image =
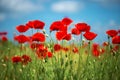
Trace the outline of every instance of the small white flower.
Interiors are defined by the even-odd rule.
[[[22,69],[19,69],[20,72],[22,72]]]
[[[1,64],[5,67],[8,65],[5,64]]]

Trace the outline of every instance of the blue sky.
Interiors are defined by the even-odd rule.
[[[74,21],[73,24],[80,22],[85,22],[91,26],[91,31],[93,31],[98,34],[98,35],[95,40],[97,42],[105,41],[107,39],[106,36],[105,31],[109,29],[120,29],[120,0],[0,0],[0,31],[7,31],[8,33],[8,38],[12,40],[13,36],[13,33],[18,31],[15,31],[15,28],[17,25],[24,24],[29,21],[38,19],[45,22],[46,23],[45,28],[45,29],[49,35],[49,27],[52,22],[58,20],[60,20],[66,16],[70,18]],[[30,35],[30,31],[29,31],[25,34]],[[72,25],[71,27],[73,27]]]

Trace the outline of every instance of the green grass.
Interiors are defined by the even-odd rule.
[[[49,47],[48,49],[53,52],[53,57],[51,58],[40,59],[35,55],[35,51],[30,49],[28,45],[24,45],[24,49],[20,50],[20,45],[9,42],[4,42],[0,41],[0,80],[120,80],[120,48],[119,50],[115,52],[115,55],[111,54],[109,48],[105,48],[105,52],[98,57],[93,56],[91,51],[89,51],[88,46],[84,48],[77,45],[79,52],[75,54],[70,50],[67,52],[63,51],[55,52],[53,50],[53,44],[48,43],[46,43],[46,47],[47,45],[48,44],[52,45],[47,47]],[[21,63],[13,63],[11,60],[12,56],[17,55],[24,55],[22,54],[26,54],[30,56],[32,60],[32,61],[25,65],[24,65]],[[66,46],[72,49],[74,47],[69,44]],[[88,50],[88,52],[86,55],[85,50]]]

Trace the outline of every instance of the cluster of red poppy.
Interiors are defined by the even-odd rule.
[[[66,17],[64,18],[60,21],[56,21],[51,24],[50,29],[51,33],[53,31],[57,31],[56,34],[56,39],[60,41],[61,40],[67,40],[67,41],[71,40],[71,34],[78,35],[79,35],[83,32],[86,32],[82,35],[88,40],[92,40],[98,35],[96,33],[92,32],[90,32],[90,26],[85,23],[79,23],[75,24],[75,27],[71,29],[71,33],[68,33],[67,29],[68,31],[68,28],[73,21],[69,18]]]
[[[101,55],[99,54],[103,54],[105,51],[105,47],[109,46],[111,44],[108,42],[104,42],[103,45],[102,49],[99,44],[95,43],[92,44],[92,54],[97,57]],[[106,33],[112,40],[112,43],[115,44],[120,44],[120,30],[116,31],[118,30],[107,30]],[[119,46],[117,45],[112,45],[111,50],[110,50],[113,55],[113,51],[114,52],[118,51]],[[86,36],[89,36],[87,35],[91,36],[93,36],[89,33],[91,32],[88,32],[83,35],[87,40],[93,40],[92,39],[92,37],[91,38]],[[98,35],[93,35],[95,36],[93,38],[96,36]],[[84,30],[83,29],[83,31],[84,31]],[[89,38],[90,39],[88,39],[88,38]]]
[[[7,36],[7,32],[0,32],[0,40],[4,41],[8,41],[8,38],[5,36]]]
[[[30,21],[25,24],[27,25],[20,25],[16,27],[16,30],[22,34],[19,35],[14,37],[14,40],[19,41],[17,42],[23,44],[21,43],[29,42],[30,44],[31,49],[35,50],[36,54],[39,58],[43,58],[42,59],[47,57],[49,58],[53,56],[53,54],[47,50],[49,49],[42,43],[46,41],[45,33],[43,32],[39,32],[35,33],[31,36],[29,36],[29,37],[23,34],[25,32],[30,29],[34,29],[38,31],[39,30],[43,30],[45,25],[46,24],[42,21],[38,20],[32,20],[34,21]],[[94,40],[92,39],[96,38],[97,34],[93,32],[90,31],[91,28],[90,25],[89,25],[85,23],[76,23],[73,28],[72,28],[70,32],[68,31],[68,27],[72,24],[73,20],[67,17],[63,18],[63,19],[58,21],[54,21],[50,26],[50,32],[55,31],[56,31],[56,39],[59,41],[63,40],[67,40],[67,41],[71,40],[73,34],[74,35],[80,35],[80,34],[86,38],[88,40]],[[105,32],[112,38],[112,43],[115,44],[120,44],[120,31],[113,30],[109,30]],[[102,49],[102,52],[101,49],[97,46],[93,45],[92,51],[94,56],[98,56],[105,51]],[[59,44],[55,44],[53,48],[54,48],[54,51],[58,51],[62,50],[67,51],[70,49],[66,47],[63,47]],[[78,48],[76,47],[72,47],[72,51],[75,53],[78,53]]]
[[[29,41],[29,37],[24,35],[23,34],[25,32],[30,28],[24,25],[20,25],[16,27],[16,30],[20,33],[22,34],[15,36],[17,35],[14,36],[14,40],[21,44],[26,42]]]
[[[86,32],[82,35],[88,40],[92,40],[98,35],[96,33],[92,32],[90,32],[91,27],[85,23],[77,23],[76,25],[75,23],[75,28],[74,28],[71,30],[72,34],[76,35],[80,35],[82,32]]]
[[[38,58],[42,58],[43,59],[48,57],[49,58],[50,58],[54,55],[52,53],[48,51],[48,48],[43,45],[39,45],[39,46],[36,51],[36,53],[38,57]]]
[[[18,41],[18,43],[22,43],[20,44],[27,42],[31,43],[30,44],[31,49],[35,50],[36,54],[38,57],[39,58],[43,58],[50,57],[48,58],[52,57],[52,53],[48,51],[47,47],[45,47],[45,45],[41,43],[44,42],[45,42],[46,37],[45,39],[45,34],[40,32],[35,33],[31,36],[29,36],[29,37],[23,34],[25,32],[30,29],[40,30],[38,29],[42,30],[44,28],[45,24],[45,23],[39,20],[34,20],[33,21],[29,21],[29,22],[25,24],[27,25],[20,25],[16,27],[16,30],[22,34],[19,35],[14,37],[14,40]]]
[[[66,52],[70,50],[74,53],[78,53],[78,48],[74,46],[72,49],[69,47],[64,47],[59,44],[55,44],[54,47],[54,51],[57,52],[61,50],[65,51]]]
[[[46,57],[50,58],[54,55],[49,51],[48,50],[48,49],[44,44],[40,43],[32,43],[30,46],[31,49],[36,51],[36,54],[38,58],[43,59],[48,58]]]
[[[20,62],[24,65],[29,64],[27,63],[31,62],[31,60],[30,56],[29,56],[25,54],[21,56],[13,56],[12,58],[12,62],[15,63],[20,63]]]
[[[120,44],[120,30],[116,31],[118,30],[107,30],[106,33],[108,36],[112,38],[112,43],[115,44]]]
[[[30,41],[37,41],[44,42],[45,40],[45,35],[42,33],[38,32],[29,37],[22,34],[31,28],[32,29],[43,29],[45,25],[45,23],[39,20],[34,20],[32,21],[28,21],[30,22],[26,23],[26,25],[20,25],[16,27],[16,30],[21,33],[20,35],[16,36],[14,36],[14,40],[18,41],[20,43],[24,43]]]
[[[69,26],[73,21],[69,18],[65,17],[67,18],[64,18],[60,21],[56,21],[51,24],[50,28],[50,32],[54,31],[58,31],[56,33],[56,39],[60,41],[61,40],[67,40],[67,41],[71,40],[71,34],[67,32]]]
[[[92,54],[97,57],[101,55],[99,54],[103,54],[105,52],[104,48],[100,48],[100,45],[96,43],[93,43],[92,48]]]

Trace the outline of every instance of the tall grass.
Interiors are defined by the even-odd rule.
[[[0,80],[120,80],[120,46],[117,51],[113,51],[112,53],[110,48],[109,50],[109,46],[103,47],[104,46],[100,46],[100,47],[105,49],[105,52],[97,57],[95,56],[93,56],[91,48],[93,43],[90,44],[92,45],[86,46],[86,47],[78,45],[76,45],[77,43],[73,46],[73,44],[67,44],[61,45],[65,47],[67,47],[70,49],[67,51],[62,51],[64,50],[57,51],[59,52],[54,51],[53,46],[56,43],[53,43],[49,42],[45,43],[49,50],[52,51],[53,55],[52,58],[49,58],[41,59],[37,57],[34,50],[31,50],[29,46],[28,45],[24,45],[22,50],[20,49],[20,45],[9,42],[10,41],[6,42],[0,41]],[[20,55],[24,55],[22,54],[26,54],[30,56],[32,60],[32,61],[25,65],[26,64],[18,63],[13,63],[11,59],[13,57],[11,56]],[[72,50],[74,47],[75,45],[78,49],[78,53],[74,53]],[[113,46],[113,44],[110,45]],[[90,50],[89,47],[89,46],[90,46]]]

